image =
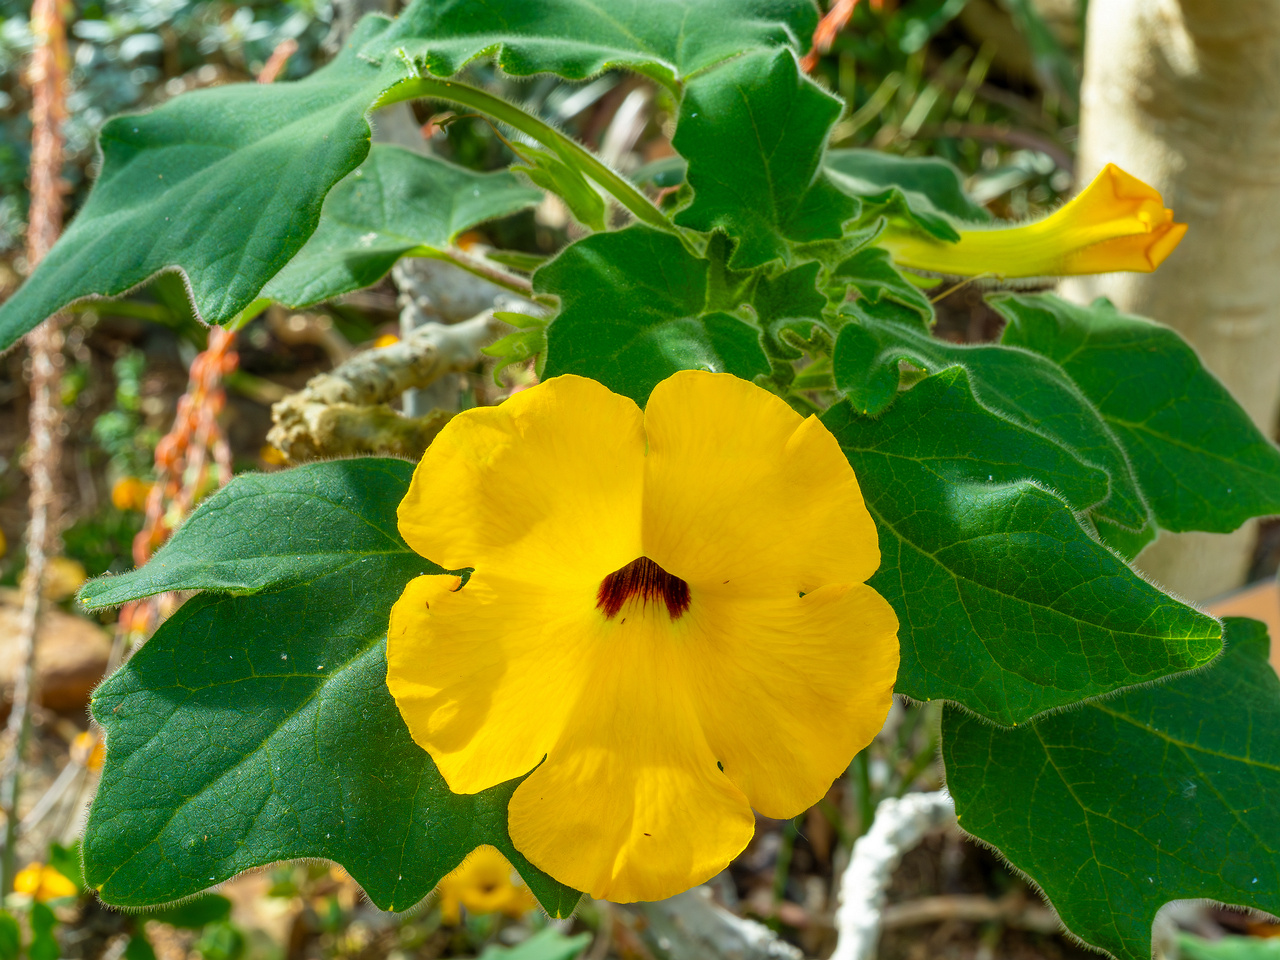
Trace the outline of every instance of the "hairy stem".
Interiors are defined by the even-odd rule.
[[[563,160],[593,180],[608,192],[640,221],[667,232],[676,232],[675,228],[662,212],[644,195],[585,148],[550,125],[501,98],[465,84],[431,77],[418,77],[405,80],[384,93],[374,105],[375,109],[410,99],[429,98],[448,101],[478,110],[524,133],[555,152]]]

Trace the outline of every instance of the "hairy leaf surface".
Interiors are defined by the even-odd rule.
[[[900,360],[906,360],[932,373],[957,365],[967,369],[977,399],[988,409],[1072,451],[1081,460],[1108,473],[1109,489],[1105,499],[1093,504],[1070,500],[1076,510],[1086,512],[1105,542],[1131,559],[1155,534],[1155,527],[1123,445],[1092,403],[1058,365],[1037,353],[1003,344],[957,345],[931,337],[913,326],[878,320],[862,313],[854,307],[855,321],[842,327],[835,349],[833,369],[836,385],[859,411],[876,416],[898,397]]]
[[[377,283],[402,256],[425,256],[445,248],[461,233],[481,223],[536,205],[544,198],[540,191],[523,185],[509,172],[477,173],[433,157],[419,155],[392,145],[375,144],[364,163],[333,188],[325,201],[317,229],[302,250],[263,288],[261,296],[295,307],[307,306]]]
[[[1002,342],[1042,354],[1058,363],[1095,406],[1125,448],[1139,483],[1161,528],[1176,531],[1230,532],[1252,517],[1280,513],[1280,451],[1257,428],[1217,378],[1206,370],[1192,348],[1173,330],[1148,320],[1120,313],[1105,300],[1083,308],[1052,295],[995,297],[991,304],[1009,320]]]
[[[1056,489],[1075,502],[1106,494],[1106,475],[1080,462],[1064,448],[994,414],[975,401],[964,369],[953,366],[920,382],[877,420],[857,415],[847,403],[835,406],[823,417],[850,460],[880,533],[882,565],[870,583],[896,608],[900,622],[901,663],[896,690],[918,700],[948,699],[1001,724],[1021,723],[1044,711],[1206,664],[1221,650],[1219,623],[1159,592],[1082,529],[1067,502],[1048,490]]]
[[[572,245],[534,275],[535,290],[560,296],[561,312],[549,326],[546,376],[569,373],[591,377],[643,404],[656,383],[684,368],[729,372],[747,380],[769,371],[757,328],[721,310],[706,310],[712,261],[692,256],[676,237],[638,224],[623,230],[593,235]]]
[[[938,157],[901,157],[871,149],[840,149],[827,152],[825,163],[830,177],[841,189],[862,199],[865,215],[881,215],[917,227],[942,240],[955,241],[960,238],[956,228],[959,223],[987,223],[991,218],[987,210],[970,199],[964,191],[962,175],[955,167]]]
[[[801,73],[793,53],[787,50],[749,54],[688,83],[673,146],[688,161],[687,180],[694,192],[693,202],[675,217],[678,224],[706,232],[723,229],[736,244],[729,266],[745,270],[778,259],[791,262],[790,244],[841,238],[843,223],[859,214],[859,202],[833,184],[822,166],[827,134],[841,111],[840,103]]]
[[[102,170],[83,208],[24,285],[0,309],[0,351],[54,312],[87,296],[118,296],[162,271],[178,269],[186,275],[196,310],[209,323],[230,321],[254,300],[263,286],[302,248],[315,229],[327,191],[366,159],[371,133],[364,115],[376,98],[406,75],[407,67],[393,62],[380,69],[357,56],[357,49],[386,28],[386,18],[371,16],[361,21],[348,44],[335,61],[301,81],[271,84],[231,84],[181,95],[148,113],[114,118],[101,131]]]
[[[388,32],[367,45],[364,54],[377,60],[406,54],[435,76],[451,76],[476,57],[492,53],[503,72],[518,76],[549,72],[572,79],[585,79],[611,67],[626,67],[647,75],[674,89],[688,76],[751,49],[783,46],[802,52],[807,49],[817,21],[817,10],[811,0],[624,0],[605,4],[583,0],[413,0]]]
[[[453,795],[426,752],[414,744],[386,687],[385,638],[390,609],[409,578],[439,570],[398,541],[395,512],[414,467],[396,460],[361,459],[320,464],[274,474],[236,479],[202,507],[141,572],[96,583],[117,584],[107,603],[173,589],[211,587],[243,595],[203,594],[185,603],[94,696],[93,713],[107,732],[107,759],[84,841],[85,878],[108,903],[138,907],[188,896],[247,869],[297,857],[321,857],[341,863],[382,909],[406,909],[424,896],[477,845],[491,843],[508,857],[549,912],[566,916],[580,896],[532,867],[509,843],[505,811],[516,780],[473,795]]]
[[[1254,621],[1235,618],[1226,620],[1226,654],[1205,670],[1040,719],[1022,729],[1001,730],[950,707],[943,713],[942,738],[948,785],[964,828],[997,848],[1040,886],[1073,934],[1126,960],[1147,960],[1151,955],[1152,923],[1159,908],[1169,900],[1203,898],[1280,913],[1280,682],[1269,664],[1266,628]]]

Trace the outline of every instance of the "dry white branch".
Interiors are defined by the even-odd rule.
[[[665,900],[639,903],[633,906],[650,922],[646,934],[669,960],[800,960],[802,954],[796,947],[781,940],[768,928],[757,922],[739,917],[715,903],[708,887],[700,886]]]
[[[955,823],[955,810],[951,798],[943,791],[927,793],[913,793],[900,798],[887,798],[878,805],[871,829],[856,842],[851,860],[841,879],[839,907],[836,914],[838,941],[831,960],[873,960],[880,935],[884,897],[891,875],[905,853],[911,849],[931,830]]]
[[[487,310],[465,322],[449,325],[429,323],[396,344],[360,353],[331,371],[312,378],[303,390],[275,404],[272,409],[274,425],[267,440],[294,462],[323,457],[383,453],[417,459],[452,415],[440,410],[423,417],[404,417],[391,408],[387,402],[407,390],[428,385],[444,374],[472,368],[481,360],[481,348],[496,339],[507,327]]]

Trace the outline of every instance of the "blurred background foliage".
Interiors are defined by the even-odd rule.
[[[199,915],[126,915],[109,912],[83,889],[67,851],[79,828],[79,810],[95,775],[91,759],[78,764],[76,786],[59,788],[70,750],[87,726],[82,697],[75,710],[36,718],[42,757],[26,788],[34,800],[64,790],[30,834],[25,857],[71,875],[64,884],[36,885],[9,906],[28,919],[16,933],[0,921],[0,956],[92,957],[113,943],[113,960],[174,960],[198,954],[207,960],[475,956],[521,960],[572,960],[590,946],[591,958],[668,956],[640,912],[588,903],[572,924],[548,925],[500,868],[496,880],[464,874],[416,913],[392,918],[372,908],[343,870],[320,864],[288,865],[235,881]],[[1020,219],[1049,211],[1073,190],[1085,0],[862,0],[813,75],[847,102],[832,144],[946,158],[962,170],[972,195],[999,217]],[[156,445],[172,426],[192,361],[208,336],[187,302],[181,279],[171,274],[119,301],[78,307],[68,333],[62,396],[67,407],[64,558],[83,576],[127,569],[153,480]],[[188,90],[254,79],[282,43],[297,43],[280,79],[301,78],[329,58],[354,8],[325,0],[237,3],[220,0],[76,0],[68,5],[72,67],[64,178],[72,215],[94,179],[96,131],[113,114],[150,108]],[[830,952],[838,877],[879,798],[938,786],[936,706],[894,708],[896,720],[818,806],[793,822],[760,821],[754,843],[715,884],[717,898],[741,915],[759,919],[812,957]],[[276,469],[281,460],[264,444],[271,404],[362,348],[397,335],[397,289],[388,281],[302,313],[273,308],[238,334],[239,370],[227,377],[228,402],[221,414],[236,471]],[[511,98],[572,133],[658,197],[667,196],[676,107],[667,92],[634,75],[612,72],[579,84],[548,76],[516,80],[476,63],[467,78]],[[27,1],[0,0],[0,298],[21,282],[31,102],[21,74],[32,45]],[[987,896],[1020,911],[1036,897],[989,852],[951,836],[934,838],[907,857],[890,893],[900,900],[957,892]],[[1060,935],[999,924],[952,924],[926,934],[912,928],[885,931],[881,957],[1002,956],[1017,958],[1090,956]],[[0,583],[13,584],[20,569],[27,489],[21,465],[27,414],[21,350],[0,358]],[[508,136],[482,120],[416,104],[395,123],[374,119],[383,135],[480,171],[504,167],[515,159]],[[553,253],[579,231],[563,204],[551,197],[536,209],[484,226],[462,242],[530,255],[525,266]],[[972,284],[938,300],[938,335],[957,341],[990,339],[997,327]],[[480,402],[494,390],[488,371],[476,370],[467,389]],[[69,619],[74,584],[58,596]]]

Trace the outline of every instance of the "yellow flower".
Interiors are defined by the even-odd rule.
[[[1187,229],[1186,224],[1174,223],[1172,211],[1164,207],[1160,193],[1111,163],[1076,197],[1050,216],[1036,222],[1014,227],[960,231],[960,241],[953,244],[913,232],[890,230],[880,240],[900,266],[949,275],[970,276],[985,274],[1006,278],[1154,271],[1177,246]]]
[[[14,876],[14,892],[30,895],[36,901],[43,902],[78,895],[79,890],[74,882],[52,867],[38,862],[32,862]]]
[[[504,856],[495,847],[484,845],[475,849],[461,865],[441,881],[438,888],[442,918],[446,924],[457,924],[461,919],[460,908],[464,907],[473,915],[501,913],[516,919],[536,906],[536,902],[528,888],[521,882]]]
[[[712,877],[746,846],[754,830],[752,807],[769,817],[789,819],[818,801],[883,724],[898,665],[897,620],[890,605],[865,583],[880,563],[877,535],[852,471],[832,434],[815,418],[804,419],[776,396],[731,375],[686,370],[657,385],[644,411],[592,380],[566,375],[453,419],[428,449],[399,508],[399,529],[412,549],[448,569],[475,568],[469,577],[425,576],[412,580],[390,614],[387,683],[415,741],[429,752],[452,791],[470,794],[529,773],[509,802],[509,832],[515,847],[549,875],[593,896],[622,902],[665,898]]]
[[[139,511],[144,510],[153,484],[136,477],[121,477],[112,487],[111,494],[111,500],[116,509],[123,511]]]

